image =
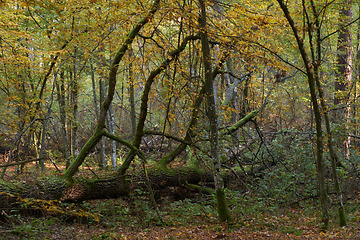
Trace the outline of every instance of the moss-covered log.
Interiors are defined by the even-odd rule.
[[[31,183],[18,182],[16,183],[11,183],[4,181],[0,181],[0,192],[5,194],[0,195],[0,210],[6,208],[10,207],[13,202],[20,198],[48,200],[56,200],[74,202],[80,202],[86,200],[115,198],[128,195],[131,190],[139,188],[146,190],[145,180],[146,180],[144,172],[138,172],[137,174],[105,179],[77,179],[70,185],[60,177],[56,178],[43,178],[35,180]],[[200,184],[212,182],[212,175],[208,173],[199,171],[191,168],[181,168],[179,169],[160,170],[154,169],[148,169],[148,175],[149,181],[153,190],[162,190],[173,187],[182,187],[186,188],[186,183],[195,184]],[[8,198],[10,193],[14,198]]]
[[[69,208],[69,206],[57,200],[47,200],[31,198],[23,198],[15,194],[4,192],[0,192],[0,205],[1,203],[0,221],[5,222],[12,222],[12,217],[13,213],[25,215],[40,216],[54,216],[59,217],[66,221],[72,221],[83,222],[94,221],[99,222],[100,216],[97,214],[86,212],[82,210]]]
[[[204,183],[213,179],[210,174],[190,168],[164,170],[150,169],[147,172],[148,181],[146,181],[146,174],[142,171],[132,175],[128,175],[121,177],[117,176],[113,178],[103,179],[85,179],[75,178],[71,185],[63,177],[47,177],[35,179],[30,182],[23,181],[13,182],[0,181],[0,221],[6,222],[10,220],[12,213],[36,216],[45,216],[49,215],[59,217],[65,220],[76,221],[98,221],[99,217],[93,214],[85,212],[81,210],[68,208],[65,202],[80,202],[88,200],[118,198],[119,197],[128,197],[131,192],[136,189],[148,190],[146,182],[150,183],[152,189],[158,196],[171,195],[175,199],[179,198],[179,194],[187,194],[189,189],[185,184],[199,184]]]

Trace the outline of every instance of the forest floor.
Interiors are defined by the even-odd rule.
[[[15,210],[5,216],[0,213],[0,239],[90,239],[203,239],[303,239],[360,239],[360,205],[359,200],[353,200],[346,205],[348,216],[348,226],[340,228],[336,221],[335,213],[331,213],[330,229],[325,232],[320,229],[320,216],[315,199],[301,204],[295,207],[277,205],[266,199],[261,199],[250,193],[243,193],[239,194],[233,191],[227,194],[232,214],[236,220],[231,224],[219,224],[216,217],[215,201],[212,196],[197,194],[191,199],[174,200],[164,196],[158,204],[162,221],[149,200],[148,194],[144,191],[139,190],[128,198],[108,199],[87,201],[79,204],[69,203],[63,203],[68,208],[89,212],[99,217],[99,219],[87,220],[82,222],[78,220],[73,221],[60,217],[46,216],[36,217],[29,215],[20,214]],[[9,168],[6,180],[29,181],[33,178],[39,177],[30,164],[25,172],[15,177],[14,168]],[[336,206],[332,206],[333,212]],[[53,168],[51,174],[55,173]]]
[[[159,226],[155,223],[139,224],[132,220],[125,221],[126,217],[120,221],[113,222],[106,218],[97,223],[93,222],[83,223],[71,223],[54,218],[44,217],[40,218],[26,217],[22,217],[15,220],[10,224],[0,226],[0,239],[59,239],[63,240],[68,239],[140,239],[197,239],[201,240],[212,239],[318,239],[360,239],[360,230],[359,221],[355,222],[350,222],[348,226],[341,228],[332,222],[329,231],[323,232],[318,226],[319,221],[314,218],[304,217],[303,211],[290,209],[286,214],[277,215],[271,214],[265,214],[259,215],[253,218],[241,219],[236,219],[234,224],[230,225],[216,223],[216,219],[208,216],[196,217],[188,222],[176,223],[173,222],[167,225]]]

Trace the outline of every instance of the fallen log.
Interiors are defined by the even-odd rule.
[[[23,199],[29,199],[25,202],[44,201],[77,202],[81,202],[86,200],[105,199],[123,197],[127,197],[132,190],[141,188],[147,191],[146,184],[146,175],[142,171],[132,175],[120,176],[104,179],[83,179],[79,178],[74,181],[71,185],[64,180],[61,176],[57,177],[49,177],[37,179],[30,182],[12,182],[0,181],[0,211],[8,212],[14,208],[21,208],[23,204],[18,204]],[[209,173],[190,168],[182,168],[178,169],[161,170],[152,169],[148,170],[148,181],[154,191],[161,191],[166,193],[166,189],[175,187],[182,188],[187,188],[185,184],[204,184],[212,181],[213,177]],[[169,190],[168,193],[170,194],[173,192]],[[24,205],[25,208],[29,206]]]
[[[122,196],[126,196],[134,189],[146,189],[146,174],[142,171],[134,175],[118,176],[106,179],[90,179],[78,181],[65,191],[61,199],[64,201],[81,201],[97,199],[117,198]],[[213,181],[212,175],[209,173],[200,171],[190,168],[181,168],[179,169],[170,169],[166,170],[162,169],[152,169],[148,170],[148,177],[151,187],[154,191],[166,189],[172,187],[185,187],[186,183],[199,184]]]
[[[148,191],[145,183],[150,183],[152,190],[162,193],[158,196],[165,194],[176,194],[173,189],[185,189],[187,182],[193,184],[198,184],[203,181],[213,180],[210,174],[190,168],[180,168],[182,169],[160,170],[148,170],[146,176],[142,170],[133,175],[119,176],[103,179],[90,179],[78,178],[70,185],[62,176],[54,177],[35,178],[30,181],[15,181],[7,182],[0,179],[0,221],[5,222],[11,221],[11,214],[16,214],[36,216],[55,216],[68,221],[86,222],[91,221],[99,221],[99,216],[77,209],[69,209],[65,203],[68,202],[80,202],[88,200],[118,198],[119,197],[128,197],[131,191],[135,189],[141,189]]]

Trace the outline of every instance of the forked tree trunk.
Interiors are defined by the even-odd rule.
[[[111,65],[110,70],[108,81],[108,92],[106,97],[101,107],[99,118],[96,128],[92,136],[83,147],[78,155],[64,174],[64,176],[67,180],[71,181],[73,176],[77,171],[79,167],[83,162],[90,152],[95,146],[99,142],[103,135],[103,129],[105,126],[106,117],[111,103],[113,99],[116,87],[117,77],[116,77],[119,64],[134,39],[145,24],[149,22],[153,17],[155,13],[158,9],[160,4],[160,0],[155,0],[151,7],[149,13],[136,24],[134,28],[130,31],[125,40],[116,54]]]
[[[187,143],[191,143],[196,134],[194,130],[198,121],[198,113],[200,109],[200,107],[203,102],[205,95],[206,88],[203,86],[197,95],[197,96],[191,109],[192,109],[191,118],[189,122],[185,136],[182,142],[169,154],[165,156],[160,159],[160,165],[164,167],[168,164],[172,162],[175,158],[185,150],[188,145]],[[227,56],[227,54],[226,56],[220,60],[218,65],[214,68],[212,75],[214,79],[219,73],[220,68],[222,67],[222,63],[223,63]]]
[[[199,36],[195,35],[195,36],[191,35],[187,36],[179,46],[179,47],[169,53],[169,56],[161,63],[159,67],[151,71],[145,83],[143,93],[142,92],[140,111],[137,124],[135,136],[133,141],[133,145],[135,148],[139,148],[141,143],[144,132],[145,121],[147,116],[148,104],[149,95],[151,90],[151,87],[157,76],[165,70],[176,58],[182,51],[184,51],[189,41],[199,39]],[[124,175],[131,163],[135,156],[135,151],[131,150],[126,157],[124,162],[118,171],[118,175]]]

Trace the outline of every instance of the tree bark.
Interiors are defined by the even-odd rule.
[[[70,150],[68,142],[67,127],[66,107],[65,92],[65,82],[64,84],[65,79],[64,74],[64,70],[60,70],[60,83],[56,83],[58,99],[59,108],[60,122],[61,126],[62,148],[63,156],[66,161],[66,168],[69,166],[70,162]]]
[[[90,65],[92,82],[92,86],[94,103],[95,114],[96,122],[98,122],[99,118],[99,113],[100,115],[98,103],[99,105],[99,103],[97,99],[96,86],[95,73],[92,61],[90,59]],[[99,159],[98,166],[101,168],[106,168],[107,166],[105,152],[105,144],[104,139],[101,139],[98,147],[99,149]],[[99,81],[99,90],[100,102],[103,102],[104,98],[104,91],[102,91],[102,88],[103,84],[101,78]]]
[[[325,185],[325,178],[323,156],[323,140],[322,127],[321,112],[316,93],[316,86],[314,74],[314,70],[311,66],[308,55],[305,49],[305,46],[303,40],[300,36],[298,30],[286,4],[283,0],[277,0],[281,9],[291,28],[297,43],[302,60],[304,65],[309,87],[311,99],[313,106],[313,110],[315,118],[316,132],[316,162],[317,172],[319,191],[320,200],[322,211],[322,220],[323,228],[327,229],[329,226],[329,206],[328,197]]]
[[[79,151],[78,130],[78,124],[79,126],[78,119],[79,114],[78,111],[78,100],[79,88],[77,72],[77,53],[78,51],[76,47],[74,50],[73,70],[71,88],[71,106],[73,111],[72,116],[72,145],[72,154],[75,158],[77,156]]]
[[[28,198],[49,200],[74,201],[81,201],[99,199],[104,199],[117,198],[123,196],[127,196],[131,190],[140,188],[147,189],[145,181],[146,175],[141,171],[132,176],[128,175],[111,177],[104,179],[78,179],[71,185],[67,185],[63,179],[59,178],[42,178],[29,184],[25,183],[12,184],[4,181],[0,182],[0,205],[0,210],[5,208],[5,204],[1,203],[7,201],[6,195],[1,195],[1,193],[6,193],[13,194],[22,198]],[[186,189],[186,184],[198,184],[202,185],[212,183],[213,178],[209,172],[199,171],[195,169],[187,167],[175,169],[167,170],[147,169],[147,175],[153,190],[158,191],[173,187],[180,187]],[[171,190],[167,193],[171,194]]]
[[[117,164],[117,152],[116,141],[112,140],[111,143],[110,157],[112,169],[115,171],[116,171],[118,167]],[[114,131],[115,126],[115,122],[113,112],[111,105],[110,106],[108,113],[108,125],[109,131],[111,134],[115,134],[115,129]]]
[[[102,169],[106,169],[108,166],[106,155],[105,144],[105,139],[103,138],[102,137],[99,143],[100,147],[99,145],[99,167]],[[99,87],[100,103],[102,103],[104,101],[105,97],[105,88],[103,80],[100,77],[99,83]]]
[[[233,221],[229,211],[225,196],[223,180],[221,174],[221,163],[218,150],[219,145],[218,138],[218,127],[215,96],[214,93],[214,80],[212,75],[211,56],[208,37],[207,30],[207,25],[206,8],[204,0],[199,0],[201,16],[199,22],[200,27],[200,31],[203,59],[205,71],[205,90],[207,107],[206,109],[206,113],[209,120],[210,128],[209,134],[210,136],[211,158],[212,163],[213,167],[213,171],[216,195],[217,205],[217,211],[220,222],[229,222]]]
[[[353,14],[352,11],[352,0],[343,0],[341,6],[342,6],[339,13],[339,33],[337,47],[337,73],[336,75],[335,86],[334,105],[342,106],[339,110],[335,110],[333,122],[342,122],[344,119],[344,126],[346,134],[344,139],[342,143],[344,152],[348,158],[350,155],[350,136],[348,132],[349,131],[351,108],[349,104],[349,88],[351,84],[352,78],[352,42],[351,25],[349,25],[352,19]]]
[[[132,137],[135,137],[136,131],[136,109],[135,96],[134,81],[134,77],[132,67],[132,62],[130,62],[129,67],[129,93],[130,111],[131,127],[132,133]],[[129,49],[129,57],[132,57],[132,49]]]
[[[354,103],[352,107],[351,116],[352,119],[357,119],[358,115],[359,103],[355,100],[357,100],[359,96],[358,91],[358,85],[360,77],[359,75],[360,71],[360,21],[357,21],[356,37],[355,52],[353,67],[354,71],[355,74],[352,75],[353,79],[353,92],[352,99]],[[353,142],[356,147],[360,146],[359,145],[359,140],[357,139],[353,139]],[[356,127],[352,132],[353,135],[359,135],[359,131]],[[357,120],[353,120],[352,123],[352,127],[357,121]],[[359,9],[360,5],[358,2],[357,7]]]
[[[340,226],[342,227],[346,225],[346,216],[344,207],[343,202],[343,196],[339,180],[337,173],[337,165],[340,164],[339,160],[335,151],[334,146],[332,132],[328,115],[328,108],[326,103],[325,98],[321,84],[319,71],[320,65],[316,65],[314,68],[314,76],[318,94],[319,94],[319,98],[322,109],[322,113],[324,117],[325,127],[327,134],[327,143],[330,155],[331,168],[334,181],[334,188],[338,198],[338,209]],[[312,0],[312,10],[315,20],[316,44],[316,48],[317,54],[316,54],[318,62],[320,63],[322,59],[321,52],[321,27],[319,19],[319,15],[316,9],[315,5]],[[349,115],[350,113],[350,107],[349,109]],[[349,136],[349,142],[350,140],[350,134]]]

